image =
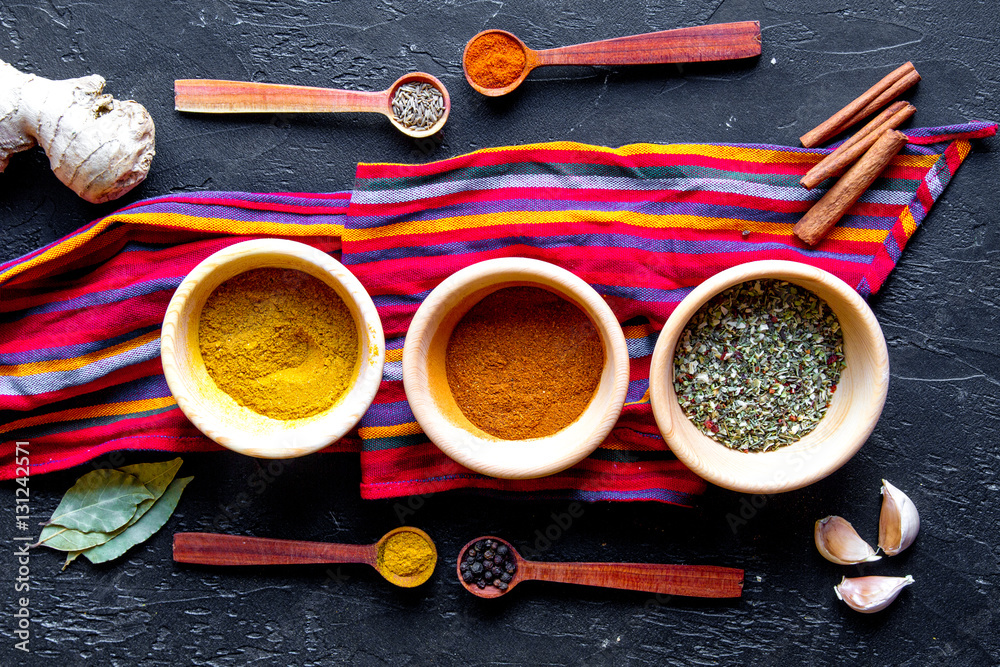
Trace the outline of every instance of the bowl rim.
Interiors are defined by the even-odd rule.
[[[777,493],[801,488],[822,479],[838,469],[857,453],[875,428],[887,396],[889,380],[888,350],[882,330],[868,304],[855,289],[828,271],[808,264],[785,260],[758,260],[737,265],[711,276],[693,289],[673,311],[659,335],[650,364],[650,399],[657,426],[666,443],[682,463],[703,479],[723,488],[748,493]],[[857,422],[844,420],[822,440],[811,438],[815,430],[799,441],[769,452],[745,452],[729,449],[696,431],[680,408],[673,390],[673,355],[680,336],[692,316],[712,297],[737,284],[758,279],[786,280],[814,292],[817,285],[836,296],[839,303],[853,314],[851,326],[860,332],[870,355],[862,365],[873,368],[870,381],[861,383],[867,401]],[[683,424],[688,424],[698,435],[687,437]],[[848,406],[859,400],[852,396]]]
[[[357,278],[341,263],[323,251],[306,244],[285,239],[259,238],[232,244],[206,257],[187,274],[172,296],[163,319],[161,334],[161,361],[168,386],[182,412],[204,435],[223,447],[239,453],[259,458],[293,458],[321,450],[343,437],[356,425],[373,401],[381,382],[385,355],[384,334],[380,318],[371,297]],[[194,291],[202,282],[227,271],[235,263],[260,257],[260,263],[244,268],[233,275],[258,268],[274,267],[277,258],[287,258],[299,264],[311,267],[310,275],[321,274],[339,285],[338,295],[358,314],[355,321],[359,334],[358,375],[351,387],[331,409],[302,420],[278,420],[259,415],[261,419],[273,424],[280,436],[272,434],[266,437],[232,425],[234,420],[219,419],[200,392],[192,388],[181,368],[183,354],[179,352],[178,330]]]
[[[455,272],[431,291],[412,319],[404,342],[402,369],[405,394],[418,424],[430,440],[448,457],[472,471],[501,479],[531,479],[553,474],[570,467],[590,455],[604,440],[616,423],[624,405],[629,379],[628,349],[621,326],[610,307],[597,291],[582,279],[566,269],[545,261],[520,257],[507,257],[481,261]],[[605,344],[605,365],[602,375],[609,373],[607,401],[599,402],[596,394],[578,419],[564,429],[549,436],[524,440],[506,440],[482,437],[455,424],[441,413],[429,387],[428,350],[443,318],[463,303],[461,294],[469,295],[497,284],[497,290],[508,284],[536,283],[541,287],[561,292],[585,311],[598,329]],[[597,421],[597,427],[586,434],[567,439],[566,434],[583,421]]]

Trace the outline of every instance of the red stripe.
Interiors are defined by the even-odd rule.
[[[141,297],[114,303],[87,307],[70,311],[59,311],[28,316],[4,326],[4,336],[0,343],[0,353],[10,353],[52,348],[109,339],[140,328],[161,323],[173,290],[161,290]]]
[[[408,399],[406,399],[403,382],[398,381],[383,380],[375,397],[374,404],[387,404],[404,402]]]

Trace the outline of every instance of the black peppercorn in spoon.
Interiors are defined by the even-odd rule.
[[[539,580],[694,597],[715,598],[732,598],[741,597],[744,573],[741,569],[713,566],[636,563],[557,563],[526,560],[507,542],[494,536],[484,536],[470,541],[460,552],[457,567],[459,580],[468,591],[481,598],[495,598],[503,595],[525,580]]]

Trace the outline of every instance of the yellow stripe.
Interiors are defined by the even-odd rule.
[[[495,147],[483,149],[477,152],[489,153],[498,152],[539,151],[575,151],[585,153],[600,153],[621,156],[629,156],[645,154],[662,155],[703,155],[716,158],[760,162],[808,163],[815,162],[827,154],[818,152],[788,152],[767,149],[707,144],[653,144],[645,143],[631,144],[616,148],[597,146],[563,141],[522,145],[512,151],[510,147]]]
[[[971,150],[971,141],[965,139],[955,141],[956,148],[960,157],[960,161],[964,161],[967,156]]]
[[[0,434],[23,428],[44,424],[99,417],[143,412],[159,408],[175,405],[177,401],[171,396],[159,398],[146,399],[99,405],[81,408],[75,408],[62,411],[35,416],[9,423],[0,427]]]
[[[650,332],[648,325],[631,325],[622,327],[624,335],[628,339],[637,339],[646,338]]]
[[[157,213],[138,213],[132,214],[124,213],[112,216],[111,221],[135,224],[152,224],[160,227],[243,235],[306,236],[341,236],[344,226],[337,224],[303,224],[232,220],[232,219],[183,215],[172,213],[168,215]]]
[[[359,436],[364,439],[368,439],[394,437],[417,434],[421,432],[420,425],[416,422],[409,422],[403,424],[384,426],[363,427],[359,429]]]
[[[403,348],[397,349],[387,349],[385,352],[385,363],[394,362],[401,362],[403,355]]]
[[[221,218],[207,218],[169,213],[121,213],[108,216],[89,230],[64,242],[25,262],[12,267],[0,275],[0,283],[49,261],[71,253],[99,235],[113,223],[124,223],[186,229],[231,234],[252,235],[256,234],[284,236],[342,236],[343,225],[332,224],[310,225],[299,225],[287,223],[244,222]]]
[[[51,372],[75,370],[92,363],[124,353],[142,346],[159,338],[159,331],[154,331],[116,345],[77,357],[65,359],[50,360],[3,366],[0,366],[0,376],[21,377]]]
[[[909,207],[906,207],[899,217],[902,224],[906,237],[908,238],[917,230],[917,226],[912,216],[912,213]]]
[[[523,212],[504,214],[476,214],[430,220],[406,221],[369,229],[348,229],[344,231],[344,241],[359,241],[404,235],[424,235],[447,232],[456,230],[494,227],[505,223],[507,217],[521,225],[530,224],[536,225],[572,222],[576,219],[597,223],[608,223],[617,222],[635,227],[668,229],[672,228],[741,231],[745,229],[758,232],[788,237],[792,237],[792,225],[783,223],[750,222],[745,220],[685,215],[658,215],[629,212],[563,211],[548,211],[544,212]],[[855,241],[881,243],[887,234],[883,230],[838,228],[839,234],[836,238]]]

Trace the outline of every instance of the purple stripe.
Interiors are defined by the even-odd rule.
[[[360,425],[363,427],[370,426],[376,426],[397,425],[406,423],[415,422],[415,418],[407,402],[404,401],[390,403],[372,404],[362,418]]]
[[[115,337],[59,347],[41,348],[12,353],[0,354],[0,365],[10,365],[75,358],[90,353],[99,351],[134,339],[160,329],[161,324],[157,324],[137,329]]]
[[[346,214],[346,207],[342,213],[329,213],[321,214],[314,212],[291,213],[269,210],[260,210],[218,205],[207,206],[187,203],[165,202],[128,210],[116,215],[127,221],[130,216],[153,214],[170,214],[194,217],[229,220],[241,222],[262,222],[308,226],[325,224],[342,225]]]
[[[996,123],[980,121],[969,121],[967,123],[936,127],[907,129],[905,132],[908,136],[921,137],[928,137],[961,134],[967,134],[977,133],[990,130],[992,128],[996,129]]]
[[[642,302],[653,302],[663,304],[675,304],[680,302],[686,295],[692,291],[693,287],[666,290],[646,287],[639,287],[628,285],[614,285],[590,284],[596,291],[603,296],[617,297]]]
[[[138,202],[128,209],[142,208],[147,205],[154,205],[173,202],[178,204],[177,199],[203,199],[207,201],[199,205],[214,206],[210,200],[225,199],[244,201],[250,203],[294,205],[316,207],[347,207],[350,200],[350,191],[344,191],[313,196],[303,196],[292,193],[260,193],[229,191],[200,191],[153,198]]]
[[[861,281],[856,288],[856,289],[863,298],[867,299],[871,294],[871,288],[868,282],[867,277],[863,277]]]
[[[637,338],[625,338],[629,356],[632,359],[649,356],[652,354],[657,338],[657,332],[652,332],[647,335]]]
[[[649,379],[640,379],[636,380],[632,380],[629,382],[625,400],[626,403],[633,403],[640,400],[644,395],[650,385]]]
[[[110,357],[98,360],[77,369],[62,371],[50,371],[22,377],[0,376],[0,396],[24,396],[51,392],[74,386],[79,386],[110,374],[119,369],[159,357],[160,351],[160,339],[158,338],[140,346]]]
[[[899,259],[901,254],[901,250],[893,234],[889,234],[884,244],[887,252],[895,264]]]
[[[47,313],[74,310],[93,306],[126,301],[135,297],[166,290],[174,291],[183,280],[184,276],[161,278],[149,281],[135,283],[126,287],[87,294],[62,301],[53,302],[19,311],[15,317],[10,319],[0,317],[0,321],[16,321],[30,316]]]

